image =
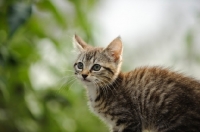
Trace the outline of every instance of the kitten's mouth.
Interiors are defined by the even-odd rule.
[[[92,82],[86,79],[80,79],[84,82]]]

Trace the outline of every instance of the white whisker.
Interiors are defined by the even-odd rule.
[[[67,79],[63,81],[65,82],[61,83],[61,85],[60,85],[58,90],[61,91],[62,91],[62,89],[65,85],[66,87],[69,86],[70,88],[70,84],[74,82],[76,80],[75,75],[69,75],[62,77],[61,82],[63,79]]]
[[[70,72],[74,73],[74,70],[67,70],[63,69],[63,70],[60,71],[63,72]]]

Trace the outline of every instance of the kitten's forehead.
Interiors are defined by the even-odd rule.
[[[95,48],[84,52],[80,54],[79,59],[79,61],[85,62],[96,63],[94,62],[99,61],[103,59],[103,53],[102,55],[103,48]]]

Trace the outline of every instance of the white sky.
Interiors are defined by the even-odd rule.
[[[140,37],[144,38],[145,37],[156,33],[165,26],[166,27],[176,21],[175,19],[182,19],[182,23],[179,24],[185,24],[184,26],[191,25],[195,23],[195,11],[200,11],[200,2],[196,1],[175,1],[177,2],[171,1],[145,1],[125,0],[127,1],[121,0],[105,0],[101,1],[93,15],[95,21],[101,30],[102,34],[100,35],[104,38],[113,38],[120,35],[126,39],[130,37],[134,39],[138,39]],[[109,41],[104,39],[103,38],[102,42]],[[180,18],[174,18],[178,16]]]
[[[108,0],[110,1],[105,1],[101,3],[101,4],[97,9],[97,14],[94,14],[96,22],[99,23],[100,27],[103,27],[102,31],[103,33],[103,37],[109,38],[113,38],[119,35],[123,36],[121,37],[127,37],[123,39],[125,39],[130,36],[135,38],[141,35],[142,34],[149,32],[149,33],[155,30],[157,26],[160,27],[161,22],[163,13],[165,8],[161,8],[164,6],[162,6],[163,2],[159,2],[155,3],[155,2],[134,1],[128,0],[124,1],[120,0]],[[104,42],[103,39],[102,42]]]

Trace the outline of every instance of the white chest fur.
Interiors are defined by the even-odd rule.
[[[97,88],[93,85],[94,86],[90,85],[89,86],[87,85],[88,98],[89,98],[88,104],[91,110],[94,114],[98,115],[98,117],[99,117],[105,122],[107,122],[105,123],[111,127],[111,128],[115,127],[116,129],[116,126],[118,129],[119,130],[123,129],[123,126],[118,126],[118,128],[116,125],[116,120],[114,120],[111,118],[113,117],[98,110],[102,107],[101,106],[97,107],[95,107],[99,104],[96,104],[95,100],[97,96]]]

